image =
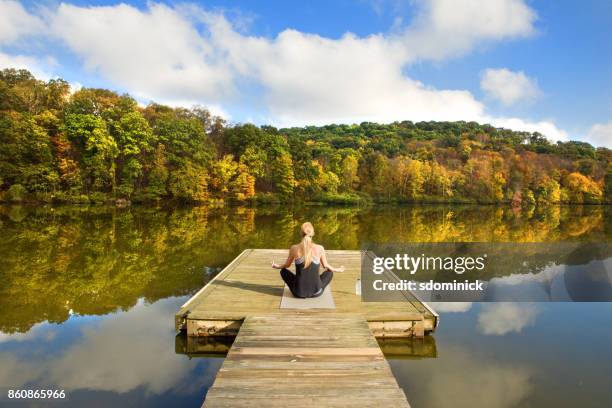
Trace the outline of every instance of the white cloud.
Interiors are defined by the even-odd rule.
[[[50,28],[53,34],[65,42],[72,51],[84,60],[86,68],[100,72],[105,77],[129,90],[137,97],[151,99],[211,100],[226,97],[234,92],[233,76],[223,60],[209,44],[190,19],[177,9],[151,2],[145,12],[126,4],[104,7],[80,7],[62,3],[49,18]]]
[[[192,99],[183,99],[171,98],[167,99],[163,98],[158,98],[154,99],[146,99],[144,103],[140,104],[144,107],[149,102],[153,102],[166,105],[172,107],[193,107],[200,106],[208,110],[211,114],[222,118],[227,121],[231,120],[231,115],[224,107],[219,104],[213,103],[209,103],[204,106],[198,100]]]
[[[526,76],[523,71],[515,72],[501,67],[501,69],[486,69],[482,75],[480,85],[482,90],[491,98],[500,101],[503,105],[508,106],[516,104],[520,102],[527,103],[534,101],[542,94],[535,80]]]
[[[538,132],[544,135],[554,141],[569,141],[569,136],[567,132],[559,128],[551,121],[535,121],[537,122],[528,121],[518,118],[514,118],[494,117],[488,116],[481,119],[483,122],[487,122],[495,126],[507,128],[521,131]]]
[[[72,82],[68,85],[70,85],[70,93],[73,94],[77,92],[83,88],[83,86],[80,82],[76,81],[78,82]]]
[[[48,71],[48,66],[54,62],[46,63],[34,57],[22,55],[10,55],[0,51],[0,69],[4,68],[27,69],[38,79],[47,80],[52,76]]]
[[[535,11],[528,7],[523,0],[464,0],[460,2],[453,0],[432,0],[417,2],[422,6],[414,24],[407,29],[403,36],[409,53],[412,58],[425,59],[441,59],[464,54],[483,42],[489,42],[529,36],[535,33],[534,23],[537,17]]]
[[[593,125],[589,130],[586,137],[586,141],[598,147],[603,147],[612,148],[612,121],[605,123],[598,123]]]
[[[285,31],[275,41],[267,42],[263,56],[253,55],[253,60],[266,60],[271,62],[258,67],[259,80],[268,90],[266,102],[271,114],[280,125],[324,124],[334,122],[348,123],[366,121],[387,122],[400,119],[418,120],[423,118],[445,120],[477,119],[483,112],[485,107],[466,91],[432,89],[401,74],[402,61],[392,61],[397,45],[379,36],[360,39],[348,34],[339,40],[330,40],[293,31]]]
[[[533,325],[539,312],[535,304],[527,303],[513,303],[504,302],[498,303],[483,304],[482,309],[478,317],[478,323],[479,331],[486,335],[504,335],[511,332],[521,332],[524,328]]]
[[[373,35],[362,38],[349,33],[336,40],[286,29],[273,39],[259,38],[238,33],[224,16],[204,13],[203,17],[210,31],[210,40],[214,48],[222,50],[227,57],[227,64],[235,68],[238,74],[246,76],[260,84],[267,90],[266,105],[277,125],[293,125],[358,122],[366,120],[382,122],[397,120],[481,120],[484,116],[485,107],[467,91],[433,89],[402,74],[403,67],[413,59],[426,55],[409,51],[410,39],[409,30],[402,36]],[[494,34],[485,32],[480,36],[471,36],[470,44]]]
[[[44,23],[38,17],[27,12],[19,2],[10,0],[0,0],[0,44],[5,44],[14,42],[25,36],[40,33]]]

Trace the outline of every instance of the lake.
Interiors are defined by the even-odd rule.
[[[222,356],[193,357],[180,353],[181,338],[176,339],[173,317],[179,307],[245,248],[285,248],[297,240],[300,223],[309,220],[316,226],[315,240],[330,249],[359,249],[364,242],[610,242],[612,235],[611,208],[599,206],[549,207],[539,211],[490,206],[382,206],[366,208],[328,208],[316,206],[297,208],[193,208],[161,209],[142,207],[119,209],[100,207],[50,207],[0,206],[0,405],[6,405],[8,389],[65,389],[66,399],[54,401],[51,406],[125,407],[138,406],[168,406],[199,407],[223,360]],[[612,407],[612,303],[521,303],[437,303],[442,323],[427,345],[428,352],[408,357],[388,356],[391,367],[413,407],[508,407],[559,406]],[[11,401],[8,406],[42,406],[42,401]]]

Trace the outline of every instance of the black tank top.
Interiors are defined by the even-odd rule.
[[[308,267],[305,267],[305,263],[302,256],[301,258],[296,259],[295,265],[296,271],[296,278],[294,292],[296,296],[305,298],[310,297],[320,292],[322,288],[322,284],[319,273],[320,263],[312,261]],[[298,259],[302,259],[302,261],[298,263]]]

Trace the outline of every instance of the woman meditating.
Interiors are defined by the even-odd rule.
[[[305,222],[301,227],[302,241],[298,244],[291,246],[288,257],[284,264],[280,265],[272,262],[272,267],[276,269],[281,269],[280,275],[289,288],[294,296],[300,298],[307,298],[320,296],[333,277],[333,272],[343,272],[345,267],[334,268],[327,261],[325,251],[323,246],[315,244],[312,239],[314,235],[314,228],[310,222]],[[296,274],[287,269],[295,260]],[[326,269],[323,273],[319,275],[319,268],[321,264]]]

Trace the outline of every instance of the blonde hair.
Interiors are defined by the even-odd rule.
[[[313,242],[312,238],[314,235],[314,229],[313,225],[309,222],[304,222],[301,227],[301,231],[302,239],[299,245],[300,245],[301,251],[304,258],[304,266],[307,267],[309,266],[312,260],[312,252]]]

